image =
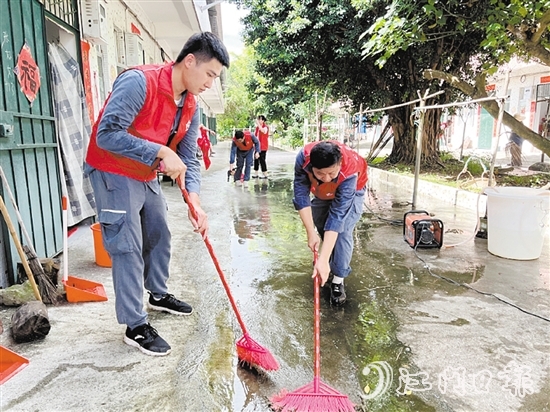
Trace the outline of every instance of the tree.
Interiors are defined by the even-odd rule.
[[[231,137],[235,128],[240,129],[250,127],[253,123],[256,113],[256,106],[254,96],[251,95],[246,85],[253,82],[254,72],[254,59],[253,50],[245,47],[242,55],[238,56],[233,55],[231,64],[227,73],[227,77],[225,95],[225,107],[224,114],[217,116],[217,131],[220,136],[225,137]]]
[[[425,68],[437,69],[462,66],[480,40],[465,36],[459,41],[443,36],[437,42],[417,43],[404,49],[397,50],[381,65],[375,64],[378,59],[372,52],[361,56],[359,38],[364,31],[378,22],[377,17],[386,15],[387,1],[375,1],[353,2],[349,0],[307,0],[299,2],[292,0],[266,1],[256,0],[244,0],[240,2],[250,9],[250,13],[244,20],[245,27],[244,34],[245,42],[255,48],[258,57],[256,69],[273,85],[277,86],[293,79],[303,92],[330,90],[332,99],[351,100],[355,111],[361,104],[372,108],[392,105],[416,99],[418,90],[425,90],[431,83],[421,76]],[[415,131],[411,119],[411,106],[387,110],[394,134],[394,145],[389,160],[395,162],[414,163]],[[438,162],[437,140],[440,112],[431,110],[427,115],[423,153],[423,160],[427,162]],[[442,102],[450,98],[450,92],[436,100]],[[415,10],[417,3],[411,1],[408,6]]]
[[[401,0],[393,2],[390,11],[376,21],[364,34],[370,36],[363,46],[367,56],[377,56],[377,64],[383,66],[391,59],[408,48],[430,43],[437,44],[443,38],[456,42],[469,38],[478,43],[464,55],[465,61],[460,65],[442,65],[438,67],[426,67],[424,77],[429,80],[437,79],[442,80],[471,98],[486,97],[485,80],[487,75],[495,72],[499,66],[516,56],[526,59],[533,58],[539,59],[543,64],[550,65],[550,34],[548,27],[550,20],[550,4],[548,0],[527,2],[520,0],[501,2],[494,0],[450,0],[442,3],[435,0],[419,3]],[[506,112],[502,122],[545,153],[550,155],[550,143],[515,119]],[[480,103],[494,118],[498,117],[498,106],[495,101]],[[357,7],[363,7],[364,0],[357,0]]]
[[[550,1],[533,1],[513,0],[506,2],[500,2],[493,0],[486,11],[486,19],[477,24],[485,28],[486,38],[481,45],[498,59],[499,64],[508,62],[511,56],[517,55],[526,59],[535,58],[545,65],[550,66],[550,31],[548,30],[550,22]]]

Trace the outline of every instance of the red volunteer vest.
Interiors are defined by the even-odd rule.
[[[255,131],[255,135],[258,137],[260,144],[260,150],[263,151],[267,151],[269,146],[268,137],[269,139],[269,128],[266,124],[265,127],[267,127],[267,131],[268,132],[264,133],[261,132],[259,127],[256,127]]]
[[[201,135],[203,139],[209,139],[207,130],[205,129],[207,128],[201,127],[200,128]]]
[[[128,129],[128,133],[140,138],[153,142],[166,145],[170,136],[177,109],[174,101],[171,76],[172,76],[172,64],[168,65],[145,65],[132,68],[143,71],[146,81],[146,94],[143,106]],[[86,158],[86,162],[96,169],[129,177],[141,181],[149,181],[156,178],[157,161],[151,166],[100,148],[97,144],[97,130],[107,103],[108,98],[93,127]],[[169,146],[175,152],[177,145],[186,135],[196,108],[196,98],[191,93],[187,93],[184,103],[180,122],[176,133]]]
[[[237,138],[233,138],[233,141],[239,150],[244,151],[249,151],[253,146],[253,141],[251,135],[249,131],[244,131],[244,137],[241,141],[236,139]]]
[[[313,142],[308,144],[304,148],[305,161],[302,167],[308,174],[311,182],[311,192],[318,198],[324,200],[334,199],[337,188],[345,179],[355,174],[358,174],[356,189],[360,190],[364,188],[368,180],[367,171],[367,162],[356,152],[352,150],[342,143],[335,141],[331,141],[339,146],[342,154],[341,168],[336,182],[320,183],[314,176],[312,172],[306,169],[310,162],[310,157],[311,149],[320,142]]]

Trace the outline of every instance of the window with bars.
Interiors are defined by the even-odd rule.
[[[550,83],[544,83],[546,84],[541,84],[537,85],[537,98],[536,100],[538,101],[550,98]]]
[[[124,34],[123,30],[114,25],[114,34],[116,41],[116,46],[115,50],[116,54],[117,72],[117,75],[121,73],[126,67],[125,44],[124,38]]]
[[[73,28],[78,29],[77,0],[42,0],[46,11],[50,13]]]

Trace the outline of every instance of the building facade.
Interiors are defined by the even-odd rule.
[[[508,96],[504,109],[511,115],[519,115],[525,125],[538,133],[542,123],[548,116],[550,108],[550,68],[536,63],[527,63],[513,62],[498,72],[499,74],[488,80],[487,90],[491,96]],[[497,143],[497,121],[485,110],[479,105],[459,107],[454,115],[445,117],[444,122],[448,129],[444,131],[444,139],[442,149],[455,150],[459,149],[464,142],[464,149],[493,151]],[[498,150],[503,150],[508,141],[509,131],[504,125],[500,131],[500,136],[498,140]],[[539,150],[532,147],[530,143],[526,141],[523,148],[525,154],[539,154]],[[509,72],[507,90],[503,90],[506,82],[505,70]]]
[[[0,193],[7,207],[9,219],[15,223],[19,240],[24,233],[17,221],[17,210],[39,257],[52,257],[63,249],[62,220],[62,196],[69,198],[69,224],[73,225],[95,213],[93,201],[89,201],[89,186],[80,172],[91,128],[117,75],[126,68],[142,64],[157,64],[175,60],[186,40],[195,32],[212,31],[223,39],[220,0],[157,0],[143,1],[117,0],[0,0],[0,31],[2,35],[0,46],[0,163],[7,180],[0,187]],[[21,261],[4,219],[0,217],[0,288],[18,282],[17,262]],[[216,129],[215,117],[224,111],[222,87],[225,76],[223,72],[221,78],[216,80],[212,88],[199,96],[198,101],[202,122],[212,130]],[[12,204],[9,194],[11,190],[14,200]]]

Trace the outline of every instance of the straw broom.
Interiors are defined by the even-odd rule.
[[[34,249],[29,235],[26,229],[22,218],[16,203],[15,199],[2,168],[0,166],[0,173],[5,189],[9,196],[15,212],[22,232],[25,238],[27,245],[22,245],[22,248],[26,256],[29,268],[30,268],[35,278],[42,299],[44,303],[58,304],[61,299],[56,286],[46,274],[42,266],[38,260],[38,257]]]
[[[59,293],[55,284],[50,277],[46,274],[42,265],[30,242],[29,245],[21,245],[27,257],[29,266],[35,277],[44,303],[49,303],[56,305],[62,301],[62,297]]]
[[[42,303],[42,299],[33,275],[31,270],[26,259],[26,257],[10,217],[9,213],[1,195],[0,196],[0,211],[5,221],[23,265],[23,266],[28,277],[36,299]]]
[[[236,342],[238,358],[241,362],[270,371],[277,370],[279,366],[277,361],[270,352],[252,339],[249,335],[231,293],[223,272],[215,255],[211,244],[207,236],[204,241],[213,261],[236,316],[239,324],[243,332],[243,337]],[[177,183],[181,190],[185,202],[188,206],[194,219],[197,219],[197,213],[189,199],[188,193],[185,189],[181,189],[181,185],[178,178]]]
[[[314,381],[301,387],[290,393],[283,389],[278,395],[274,395],[271,399],[273,409],[283,412],[352,412],[355,410],[353,404],[346,395],[340,393],[320,380],[320,275],[314,277]],[[314,263],[317,259],[316,251],[314,254]]]

